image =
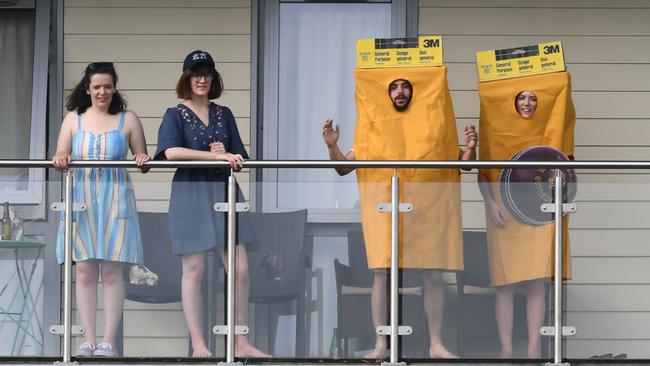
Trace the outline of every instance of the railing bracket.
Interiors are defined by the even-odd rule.
[[[62,325],[51,325],[48,330],[50,334],[55,335],[60,335],[64,334],[64,326]],[[72,325],[71,328],[71,334],[74,335],[81,335],[85,334],[85,330],[86,329],[81,326],[77,325]]]
[[[575,204],[571,203],[564,203],[562,206],[562,212],[565,213],[574,213],[577,211],[577,207]],[[547,203],[541,205],[541,211],[547,213],[553,213],[555,212],[556,204],[554,203]]]
[[[575,327],[571,326],[563,326],[562,329],[562,336],[565,337],[574,336],[577,334],[577,330]],[[551,326],[545,326],[540,328],[540,333],[545,336],[555,336],[555,327]]]
[[[65,211],[65,203],[63,202],[52,202],[50,206],[51,210],[54,211],[61,212]],[[86,211],[87,207],[85,203],[73,203],[73,212],[75,212]]]
[[[391,326],[378,326],[376,329],[376,333],[379,335],[384,335],[388,336],[391,335]],[[413,331],[412,327],[410,326],[398,326],[398,335],[411,335]]]
[[[392,208],[392,207],[391,203],[379,203],[377,206],[377,210],[380,212],[387,213],[391,212]],[[413,211],[413,205],[410,203],[399,203],[399,212],[409,212]]]
[[[213,327],[213,333],[217,335],[227,335],[228,331],[228,327],[225,325],[217,325]],[[246,335],[250,332],[248,326],[238,325],[236,326],[235,327],[235,334],[238,335]]]
[[[213,207],[214,211],[219,212],[228,212],[228,202],[216,202]],[[250,204],[247,202],[237,202],[235,208],[236,206],[236,212],[248,212],[250,209]]]

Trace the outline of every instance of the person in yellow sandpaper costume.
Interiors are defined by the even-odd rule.
[[[513,299],[515,288],[519,286],[526,289],[527,302],[528,346],[528,358],[539,358],[541,354],[540,329],[544,320],[545,304],[544,284],[553,274],[553,252],[554,224],[538,226],[527,225],[510,216],[499,195],[500,169],[481,169],[478,176],[479,186],[485,202],[491,277],[492,283],[497,289],[495,311],[502,358],[512,357]],[[575,123],[575,112],[571,96],[570,76],[566,71],[497,81],[479,83],[479,94],[481,102],[480,121],[480,160],[509,160],[522,149],[534,146],[549,146],[561,151],[573,160],[573,142]],[[567,279],[570,271],[568,244],[564,243],[564,275]],[[565,242],[567,237],[567,219],[563,226]]]
[[[323,137],[331,160],[474,160],[477,135],[474,125],[464,127],[465,152],[459,148],[455,120],[444,67],[413,67],[407,68],[357,69],[355,75],[358,118],[355,130],[354,148],[344,155],[338,147],[339,126],[334,127],[332,119],[327,119],[323,127]],[[463,270],[460,215],[460,172],[455,169],[399,169],[398,173],[400,180],[400,202],[413,203],[413,212],[400,214],[400,268],[418,268],[423,282],[423,297],[430,339],[429,354],[430,358],[457,358],[441,342],[444,294],[440,270]],[[387,267],[390,267],[390,214],[377,212],[377,204],[390,201],[390,186],[392,169],[357,169],[362,221],[369,268],[375,270],[371,298],[373,324],[377,326],[386,324]],[[388,343],[384,336],[377,336],[375,348],[366,358],[384,358]],[[341,176],[350,173],[353,168],[340,168],[336,170]]]

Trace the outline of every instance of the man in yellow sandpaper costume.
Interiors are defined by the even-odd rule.
[[[497,288],[495,312],[501,347],[501,357],[508,358],[512,356],[513,300],[515,286],[522,285],[527,289],[528,357],[539,358],[541,353],[540,328],[543,322],[545,309],[544,281],[553,275],[553,248],[554,224],[534,226],[523,223],[510,216],[499,195],[500,169],[480,170],[478,177],[480,190],[485,200],[487,230],[492,284]],[[550,146],[573,158],[573,142],[575,123],[575,112],[571,96],[570,76],[566,71],[479,83],[479,92],[481,104],[480,117],[480,160],[509,160],[521,150],[534,146]],[[568,246],[564,244],[564,277],[569,276]],[[564,238],[567,238],[567,220],[564,219]]]
[[[344,155],[338,147],[339,126],[334,127],[332,120],[328,119],[323,126],[323,136],[331,160],[475,160],[476,133],[474,125],[464,127],[464,138],[468,148],[464,151],[459,148],[452,102],[448,91],[445,67],[411,67],[401,68],[357,69],[355,73],[358,118],[355,131],[354,148]],[[413,212],[400,214],[400,268],[418,269],[423,281],[423,297],[430,339],[429,356],[433,358],[452,358],[457,357],[446,349],[441,341],[444,293],[440,270],[463,270],[462,229],[460,222],[460,172],[455,169],[399,169],[398,173],[400,180],[400,202],[413,203]],[[390,202],[390,186],[392,169],[358,169],[358,176],[362,221],[369,268],[375,270],[371,298],[373,323],[377,326],[385,324],[387,281],[387,269],[390,265],[390,214],[377,212],[378,203]],[[377,336],[375,350],[365,357],[372,358],[384,357],[387,347],[385,336]],[[342,175],[352,172],[351,168],[340,168],[336,171]]]

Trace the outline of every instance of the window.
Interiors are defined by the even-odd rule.
[[[0,159],[45,159],[46,113],[48,48],[49,36],[49,1],[20,1],[16,0],[0,7],[0,112]],[[8,201],[12,203],[40,203],[43,199],[43,190],[44,168],[1,168],[0,173],[0,202]]]
[[[406,35],[395,33],[395,5],[388,1],[380,2],[329,3],[285,1],[264,2],[264,46],[262,59],[264,71],[261,81],[263,88],[263,158],[267,160],[328,160],[327,150],[321,136],[322,125],[326,118],[333,118],[341,127],[340,148],[345,154],[352,146],[356,114],[353,71],[356,65],[356,40],[360,38],[383,38]],[[339,218],[347,216],[349,220],[356,220],[358,197],[355,173],[341,178],[331,169],[281,169],[274,171],[265,169],[262,196],[264,210],[303,208],[310,208],[310,218],[334,213]]]

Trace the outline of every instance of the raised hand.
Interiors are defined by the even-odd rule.
[[[328,118],[325,122],[322,129],[322,133],[324,141],[328,147],[332,147],[336,145],[339,139],[340,129],[339,125],[333,126],[333,120]]]
[[[467,149],[473,149],[476,147],[478,136],[476,129],[474,125],[469,125],[464,127],[464,139],[467,146]]]

